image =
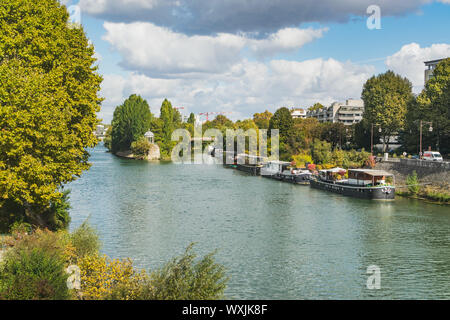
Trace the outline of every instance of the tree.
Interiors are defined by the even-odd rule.
[[[190,115],[187,121],[187,123],[194,125],[195,125],[196,120],[195,117],[194,113],[190,113]]]
[[[391,71],[387,71],[386,73],[380,74],[369,79],[364,85],[362,93],[362,97],[365,105],[364,117],[368,122],[371,127],[372,123],[376,128],[381,129],[381,135],[383,143],[383,151],[388,151],[389,145],[390,137],[398,132],[403,128],[408,104],[410,103],[413,98],[411,82],[407,79],[400,76]]]
[[[82,28],[68,28],[69,15],[65,7],[55,0],[34,1],[30,0],[3,0],[0,4],[0,104],[0,217],[6,215],[42,227],[49,227],[51,215],[44,215],[52,205],[62,201],[63,195],[61,188],[64,184],[74,180],[89,168],[87,147],[93,147],[97,142],[93,132],[98,121],[96,114],[99,110],[101,99],[98,95],[102,78],[98,74],[95,66],[94,49],[86,37]],[[5,212],[5,207],[17,209]]]
[[[433,77],[429,80],[427,82],[424,89],[417,99],[418,105],[417,116],[418,116],[417,120],[426,120],[432,122],[433,131],[430,136],[432,144],[440,151],[444,154],[450,153],[450,57],[440,62],[433,71]]]
[[[253,116],[253,120],[260,130],[261,129],[268,129],[269,127],[269,122],[273,115],[272,113],[267,110],[264,111],[266,112],[260,113],[255,113]]]
[[[323,109],[324,107],[323,105],[319,103],[315,103],[314,105],[308,108],[309,111],[313,111]]]
[[[139,96],[134,94],[125,100],[123,104],[119,106],[115,109],[112,122],[111,141],[112,152],[130,150],[132,142],[136,141],[144,135],[150,128],[152,117],[149,106],[146,100],[143,99]]]
[[[280,142],[286,143],[291,135],[293,130],[293,126],[294,122],[290,112],[288,108],[283,107],[278,109],[270,120],[269,125],[269,130],[275,129],[279,129],[280,138]]]
[[[167,158],[171,153],[172,149],[175,145],[175,141],[171,141],[172,134],[175,129],[174,116],[174,110],[172,106],[171,102],[165,99],[161,105],[160,114],[160,118],[162,125],[161,135],[162,133],[161,140],[161,153],[163,158]]]

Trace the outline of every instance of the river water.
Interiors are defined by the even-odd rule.
[[[71,191],[71,230],[88,218],[99,232],[103,245],[102,251],[114,258],[132,257],[137,267],[153,270],[181,253],[192,242],[197,242],[195,249],[201,256],[218,248],[217,261],[226,266],[230,280],[226,295],[230,299],[420,299],[450,299],[450,208],[401,198],[389,203],[350,198],[310,188],[247,175],[238,171],[224,168],[220,165],[179,165],[168,163],[152,163],[118,158],[106,152],[102,145],[90,150],[92,167],[68,187]],[[380,268],[380,289],[367,289],[367,281],[372,274],[367,273],[367,268],[373,265]]]

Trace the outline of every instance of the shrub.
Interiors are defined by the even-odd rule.
[[[299,168],[303,168],[307,166],[306,165],[308,162],[309,164],[313,163],[313,161],[311,155],[304,153],[296,155],[295,155],[292,157],[295,162],[297,167]]]
[[[151,148],[151,144],[150,143],[145,137],[141,137],[136,141],[131,143],[131,150],[134,156],[139,159],[143,159],[147,158],[148,155]]]
[[[75,252],[75,256],[80,258],[91,255],[95,255],[99,252],[101,245],[101,241],[100,243],[99,237],[95,229],[90,226],[88,222],[85,222],[79,226],[70,236],[70,240]]]
[[[228,279],[225,275],[225,268],[215,262],[214,257],[215,251],[209,254],[199,261],[195,263],[196,255],[192,252],[193,244],[191,244],[182,256],[174,259],[168,263],[162,268],[152,273],[150,277],[151,286],[144,291],[142,296],[146,299],[157,300],[211,300],[223,298],[224,292]]]
[[[0,273],[0,299],[17,300],[62,300],[70,297],[66,282],[68,276],[65,271],[64,264],[64,259],[58,254],[53,251],[48,251],[43,248],[23,249],[15,248],[7,252],[3,263],[3,267]]]
[[[417,184],[419,183],[416,171],[413,171],[412,174],[407,176],[406,183],[408,187],[408,191],[412,194],[415,195],[419,192],[420,188],[421,187]]]
[[[147,282],[148,278],[144,271],[136,271],[133,267],[132,261],[128,259],[121,260],[117,259],[112,260],[106,256],[85,256],[79,260],[79,264],[81,275],[81,286],[82,298],[88,300],[112,299],[116,300],[121,299],[125,300],[138,299],[143,286]]]

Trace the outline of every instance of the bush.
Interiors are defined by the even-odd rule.
[[[144,299],[157,300],[211,300],[223,298],[224,292],[228,279],[225,275],[225,268],[215,262],[214,257],[215,251],[209,254],[195,264],[196,255],[192,252],[193,244],[191,244],[182,256],[174,259],[168,263],[162,268],[152,273],[150,277],[151,287],[144,290],[143,295]]]
[[[151,145],[145,137],[141,137],[141,138],[131,144],[131,150],[134,156],[139,159],[143,159],[147,158],[148,155],[151,148]]]
[[[417,184],[419,183],[416,171],[413,171],[412,174],[407,176],[406,183],[408,187],[408,191],[413,195],[415,195],[419,192],[420,188],[421,187]]]
[[[106,256],[85,256],[79,260],[79,265],[81,272],[81,286],[82,298],[88,300],[99,300],[103,299],[116,300],[125,300],[138,299],[143,286],[147,283],[148,277],[144,271],[136,271],[133,267],[132,261],[128,259],[121,260],[117,259],[112,260]]]
[[[302,168],[306,167],[306,164],[309,163],[313,163],[312,157],[308,154],[304,153],[296,155],[295,155],[292,157],[296,164],[296,165],[298,168]]]
[[[98,234],[97,234],[96,230],[89,225],[88,222],[84,222],[83,224],[74,231],[72,233],[70,236],[71,243],[74,248],[74,256],[81,258],[87,256],[95,255],[99,252],[101,245]]]
[[[48,251],[43,248],[23,249],[18,249],[14,248],[5,255],[2,269],[0,273],[0,299],[15,300],[62,300],[70,297],[69,291],[66,283],[68,276],[65,271],[63,257],[53,251]]]

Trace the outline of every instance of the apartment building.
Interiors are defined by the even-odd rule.
[[[308,111],[307,113],[307,117],[315,118],[322,122],[342,123],[346,125],[351,125],[360,122],[362,118],[364,110],[364,103],[362,100],[352,99],[348,99],[345,103],[339,102],[334,102],[331,106],[320,109]]]
[[[305,109],[299,108],[294,108],[292,109],[291,110],[291,114],[292,118],[296,119],[297,118],[305,118],[307,117],[307,113]]]
[[[433,71],[437,65],[440,61],[445,60],[443,59],[436,59],[438,60],[433,60],[424,62],[427,68],[425,71],[424,76],[425,74],[424,80],[425,85],[426,83],[429,79],[433,77]]]

